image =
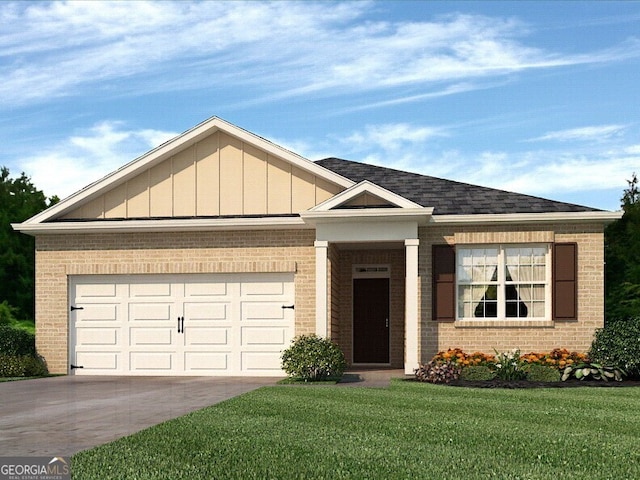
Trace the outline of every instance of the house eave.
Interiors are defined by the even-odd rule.
[[[353,209],[341,209],[325,211],[314,211],[308,210],[300,214],[301,219],[306,223],[314,227],[319,224],[336,223],[371,222],[400,221],[415,221],[420,225],[427,225],[433,212],[433,208],[424,208],[375,208]]]
[[[89,221],[39,223],[35,224],[26,223],[12,224],[13,229],[32,236],[47,234],[76,234],[101,233],[169,232],[215,231],[236,230],[272,230],[295,229],[311,229],[300,217],[282,216],[284,217],[229,218],[197,219],[123,220],[119,221],[101,220]]]
[[[624,212],[620,211],[612,212],[608,211],[590,211],[586,212],[558,212],[536,213],[492,214],[450,215],[432,215],[428,224],[447,225],[456,225],[467,224],[484,225],[509,223],[528,224],[551,223],[580,223],[591,222],[608,224],[621,218]]]

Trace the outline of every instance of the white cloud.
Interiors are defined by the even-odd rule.
[[[56,195],[63,198],[99,179],[130,161],[141,154],[176,136],[176,133],[153,130],[127,130],[122,122],[103,122],[95,125],[82,134],[73,136],[50,148],[44,153],[25,158],[21,163],[22,169],[27,172],[34,184],[48,196]]]
[[[339,140],[350,149],[354,151],[358,151],[376,149],[381,149],[386,152],[393,151],[408,145],[423,143],[431,138],[441,136],[446,136],[446,131],[442,128],[437,127],[415,126],[405,123],[396,123],[392,124],[388,124],[366,125],[363,131],[357,131],[352,133],[348,136]]]
[[[613,125],[601,125],[581,127],[550,132],[546,133],[542,136],[530,139],[529,141],[570,141],[574,140],[589,141],[601,141],[620,136],[626,131],[627,127],[626,125],[611,124]]]
[[[435,85],[437,91],[453,93],[473,87],[476,79],[500,77],[521,70],[604,62],[640,55],[639,43],[631,40],[623,47],[577,55],[567,55],[528,45],[522,40],[527,29],[516,20],[470,15],[452,15],[421,22],[365,22],[360,20],[373,4],[365,2],[141,2],[70,2],[5,4],[0,11],[0,74],[0,103],[6,105],[26,104],[58,97],[82,94],[84,86],[99,84],[107,91],[120,94],[192,88],[223,88],[231,82],[254,89],[252,97],[258,100],[275,99],[312,92],[335,94],[357,91],[385,90],[394,86]],[[405,97],[405,101],[415,101],[425,97],[418,94]]]

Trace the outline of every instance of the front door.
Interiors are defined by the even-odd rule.
[[[355,278],[353,282],[353,363],[380,363],[385,364],[389,363],[389,278]]]

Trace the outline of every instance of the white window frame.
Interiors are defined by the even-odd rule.
[[[457,245],[456,250],[456,321],[474,322],[483,321],[520,321],[524,322],[546,320],[551,320],[552,314],[551,296],[552,284],[551,244],[544,243],[526,244],[473,244]],[[544,297],[545,307],[544,317],[506,317],[506,285],[513,283],[506,281],[506,250],[512,248],[545,248],[545,278],[544,282],[533,281],[520,283],[527,283],[543,285],[545,292]],[[497,282],[486,281],[486,284],[497,284],[497,317],[466,317],[462,316],[460,297],[460,286],[473,285],[473,282],[461,282],[459,273],[461,253],[462,250],[472,250],[475,249],[498,249],[498,277]]]

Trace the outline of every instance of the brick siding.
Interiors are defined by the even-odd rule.
[[[49,235],[37,236],[36,243],[36,337],[38,352],[45,358],[51,373],[66,373],[68,365],[68,276],[83,274],[176,274],[199,273],[274,272],[294,272],[295,296],[295,335],[315,332],[315,251],[313,245],[316,233],[311,230],[283,230],[277,231],[151,233]]]
[[[544,351],[559,347],[585,352],[589,347],[595,331],[604,323],[604,259],[603,228],[602,224],[525,225],[524,226],[458,227],[427,226],[419,229],[419,270],[420,360],[427,361],[439,350],[456,347],[469,351],[487,351],[517,348],[526,351]],[[295,335],[315,332],[315,231],[304,230],[197,232],[40,235],[36,239],[36,327],[38,352],[46,358],[51,373],[66,373],[68,364],[68,276],[84,274],[156,274],[263,272],[295,272]],[[578,242],[578,321],[540,322],[531,327],[526,320],[511,323],[489,322],[463,326],[460,322],[436,322],[432,320],[432,245],[447,243],[525,243],[529,242]],[[390,337],[392,367],[402,367],[404,360],[404,283],[405,257],[403,248],[388,250],[343,250],[330,243],[328,262],[329,286],[330,337],[340,345],[350,361],[352,354],[352,266],[356,264],[389,264],[391,268]]]
[[[604,241],[602,224],[575,224],[545,225],[474,227],[429,227],[420,229],[420,241],[419,270],[421,277],[420,323],[421,347],[419,358],[424,363],[439,351],[459,347],[468,352],[479,351],[490,353],[518,348],[522,351],[547,351],[559,347],[582,352],[589,350],[596,329],[604,325]],[[533,322],[536,326],[527,326],[527,320],[513,321],[478,321],[477,326],[459,322],[437,322],[432,320],[432,301],[431,290],[432,260],[431,249],[433,244],[456,244],[456,242],[482,244],[544,242],[576,242],[578,246],[578,321],[559,321]]]

